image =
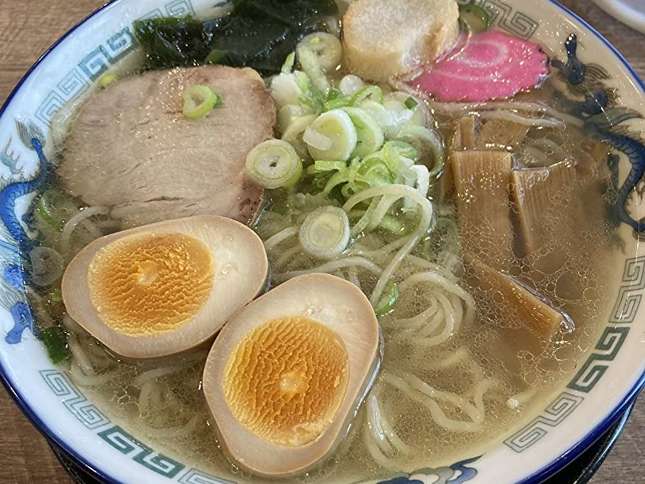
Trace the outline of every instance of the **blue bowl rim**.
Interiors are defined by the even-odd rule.
[[[559,457],[523,480],[522,484],[538,483],[560,471],[572,462],[585,450],[604,434],[622,415],[630,404],[634,402],[640,392],[645,386],[645,370],[640,377],[615,408],[581,440],[572,446]],[[103,482],[119,484],[118,480],[89,463],[84,457],[68,446],[64,440],[55,434],[30,406],[8,377],[4,367],[0,362],[0,379],[3,385],[25,415],[41,434],[68,454],[74,462],[95,478]],[[67,38],[88,21],[113,5],[124,0],[110,0],[84,18],[72,27],[48,48],[43,53],[21,78],[11,92],[0,109],[0,119],[4,114],[7,108],[24,83],[38,66]],[[620,51],[589,23],[557,0],[547,0],[553,5],[586,29],[602,42],[626,68],[637,85],[645,92],[645,83]]]

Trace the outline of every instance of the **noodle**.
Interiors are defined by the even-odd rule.
[[[449,281],[454,282],[458,281],[453,273],[448,271],[443,267],[435,263],[428,261],[425,259],[412,255],[407,256],[407,261],[418,267],[428,270],[434,273],[437,273]]]
[[[466,303],[465,323],[469,324],[472,320],[474,316],[475,306],[475,302],[471,295],[455,283],[450,281],[441,275],[433,272],[424,272],[412,275],[400,284],[400,290],[403,291],[420,282],[427,282],[436,285],[445,291],[458,297]]]
[[[406,242],[410,239],[410,235],[405,237],[401,237],[390,243],[380,248],[381,249],[371,250],[364,248],[359,244],[354,245],[353,249],[350,249],[349,254],[353,255],[357,255],[367,257],[373,259],[379,260],[388,256],[395,250],[406,244]]]
[[[566,126],[562,120],[554,118],[534,118],[522,116],[511,111],[484,111],[478,114],[483,119],[498,120],[509,121],[515,123],[533,127],[550,128],[565,128]]]
[[[274,235],[264,242],[265,248],[268,253],[274,249],[283,242],[294,236],[298,234],[299,231],[297,227],[288,227]]]
[[[75,335],[70,335],[68,341],[69,347],[75,362],[80,370],[86,375],[95,375],[96,373],[93,365],[84,349],[80,345],[78,341],[78,337]]]
[[[382,222],[387,213],[392,207],[392,206],[399,198],[395,196],[383,196],[377,204],[375,209],[370,218],[370,222],[366,228],[366,230],[371,231],[377,228]]]
[[[372,219],[373,214],[377,207],[379,202],[376,198],[371,201],[370,205],[361,218],[351,229],[352,236],[357,236],[362,233],[365,232],[370,223]],[[344,208],[347,213],[351,212],[351,208],[347,208],[347,204]]]
[[[356,267],[351,267],[347,269],[347,279],[360,289],[361,289],[361,283],[359,278],[358,275]]]
[[[437,400],[446,402],[451,404],[463,411],[473,422],[479,424],[483,422],[484,418],[484,414],[477,407],[455,393],[437,390],[415,376],[411,374],[406,374],[402,379],[408,384],[410,388],[415,390],[430,398]]]
[[[373,394],[368,397],[366,404],[367,421],[364,427],[364,439],[366,446],[372,457],[376,461],[383,467],[393,470],[398,470],[397,462],[392,458],[387,455],[408,455],[413,453],[414,449],[401,440],[399,436],[395,433],[390,423],[381,410],[379,402],[376,396]]]
[[[422,405],[428,409],[435,423],[447,430],[454,432],[460,433],[464,432],[473,433],[481,431],[481,425],[472,421],[462,421],[449,418],[433,398],[429,397],[426,393],[422,393],[416,389],[411,387],[409,383],[401,377],[385,372],[383,373],[383,381],[397,389],[414,401]],[[467,410],[461,408],[464,412]]]
[[[471,112],[476,112],[492,110],[515,111],[524,111],[534,113],[544,113],[561,120],[567,123],[578,127],[582,127],[582,122],[574,116],[564,113],[544,104],[538,103],[510,101],[504,102],[468,103],[452,103],[430,102],[433,109],[445,114],[455,114],[462,115]]]
[[[109,208],[105,207],[100,207],[89,207],[82,210],[67,221],[60,236],[60,245],[64,253],[69,250],[71,237],[76,229],[81,223],[90,218],[97,215],[108,215],[110,212]],[[97,238],[101,236],[101,234],[97,232]]]
[[[432,298],[428,303],[428,307],[421,313],[413,317],[408,318],[404,318],[395,320],[396,326],[399,327],[403,326],[407,330],[419,329],[429,318],[431,318],[437,314],[439,310],[436,299],[433,295]],[[437,328],[433,328],[434,331]]]
[[[429,334],[434,331],[424,332],[426,333],[412,335],[409,342],[414,345],[420,346],[428,348],[444,343],[454,334],[457,324],[453,310],[447,298],[441,294],[435,294],[440,303],[442,310],[440,318],[438,312],[435,316],[435,320],[432,329],[433,330],[438,326],[437,321],[440,322],[443,320],[445,324],[441,333],[433,337],[429,337]]]
[[[377,265],[367,259],[360,257],[347,257],[347,258],[329,262],[313,268],[306,270],[293,271],[275,275],[274,279],[278,281],[284,281],[301,275],[313,273],[332,273],[344,268],[361,268],[378,275],[384,272]]]
[[[370,299],[373,305],[377,304],[392,276],[405,257],[410,254],[421,238],[428,231],[432,219],[433,209],[429,200],[422,196],[413,188],[403,185],[388,185],[390,186],[379,187],[368,189],[358,193],[349,199],[343,207],[346,211],[350,211],[353,207],[365,200],[378,196],[384,196],[389,195],[401,198],[407,197],[416,202],[420,209],[421,213],[419,225],[413,234],[399,251],[394,258],[383,271],[372,292]]]
[[[157,406],[161,403],[161,395],[162,391],[160,386],[157,382],[151,381],[146,381],[141,387],[138,402],[140,414],[146,414],[151,413],[151,409]]]
[[[199,414],[192,417],[186,424],[167,428],[154,428],[150,426],[144,426],[143,431],[147,434],[159,439],[175,439],[184,437],[189,435],[197,430],[199,424],[203,422],[203,417]]]
[[[182,370],[182,366],[174,365],[176,366],[168,367],[157,368],[143,372],[138,375],[132,381],[132,386],[141,386],[149,382],[165,376],[170,375]]]
[[[385,469],[396,472],[401,468],[394,459],[388,458],[378,446],[370,431],[371,429],[369,423],[364,426],[364,437],[363,441],[372,459],[380,466]]]
[[[81,386],[92,387],[102,386],[109,382],[117,379],[123,377],[123,372],[116,370],[99,375],[95,374],[86,374],[81,368],[75,359],[71,364],[69,372],[72,380],[77,384]]]

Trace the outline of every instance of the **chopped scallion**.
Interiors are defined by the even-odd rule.
[[[348,160],[355,149],[358,141],[357,131],[349,115],[344,111],[340,109],[336,109],[322,114],[315,120],[307,130],[305,141],[307,144],[310,155],[315,159],[342,161]]]
[[[355,106],[368,99],[381,103],[383,102],[384,98],[382,89],[380,87],[373,85],[368,86],[364,87],[357,91],[352,98],[351,104]]]
[[[436,130],[430,129],[421,126],[409,125],[402,129],[398,136],[399,139],[411,144],[417,149],[419,156],[419,160],[429,165],[430,170],[429,175],[432,180],[437,177],[443,172],[445,157],[445,148],[440,134]]]
[[[460,16],[460,20],[466,24],[473,33],[477,33],[485,31],[491,28],[492,20],[491,16],[486,9],[471,2],[471,3],[459,6]]]
[[[305,219],[300,229],[299,236],[300,243],[305,251],[311,255],[323,259],[330,259],[340,256],[349,243],[350,237],[350,226],[348,217],[345,211],[339,207],[327,206],[316,209],[310,213]]]
[[[310,127],[305,130],[303,137],[303,141],[311,148],[317,150],[324,151],[329,150],[333,147],[333,142],[332,138],[324,135],[315,129]]]
[[[342,58],[342,46],[340,40],[335,36],[326,32],[318,32],[305,36],[298,45],[297,50],[298,56],[300,56],[302,49],[307,49],[315,56],[317,65],[321,68],[323,73],[327,73],[331,72],[337,68],[341,62]],[[303,68],[307,73],[307,70],[303,64]]]
[[[78,212],[78,206],[70,197],[58,190],[54,189],[49,189],[39,196],[35,208],[34,215],[38,221],[57,231],[62,231],[66,221]]]
[[[288,74],[292,72],[294,68],[295,62],[295,52],[291,52],[286,58],[281,68],[281,72],[285,74]]]
[[[411,110],[412,110],[417,107],[418,103],[418,101],[413,97],[411,96],[407,98],[404,103],[405,107]]]
[[[321,65],[318,57],[314,51],[308,46],[298,45],[297,52],[298,60],[303,70],[309,77],[312,83],[321,93],[326,94],[330,88],[330,84]]]
[[[386,287],[381,298],[375,308],[376,315],[380,317],[385,315],[392,311],[397,302],[399,298],[399,289],[397,284],[391,281]]]
[[[352,96],[358,92],[359,90],[363,88],[365,84],[363,80],[359,77],[355,75],[349,74],[341,79],[339,83],[338,87],[343,94],[347,96]]]
[[[287,188],[296,184],[300,179],[303,169],[302,162],[295,150],[288,142],[281,140],[268,140],[258,145],[248,154],[246,162],[246,170],[248,175],[257,183],[263,187],[268,189]]]
[[[335,88],[330,88],[328,92],[327,97],[324,103],[324,110],[327,111],[348,106],[350,105],[351,101],[351,97],[343,94],[339,89]]]
[[[413,231],[414,227],[404,218],[386,214],[383,218],[378,226],[378,228],[398,236],[405,235]],[[360,220],[365,214],[367,210],[352,210],[349,215],[351,220]]]
[[[98,83],[101,88],[104,89],[118,80],[118,76],[116,74],[110,73],[105,73],[98,79]]]
[[[365,111],[359,108],[344,108],[344,111],[348,114],[356,129],[358,138],[357,145],[352,156],[364,157],[375,152],[380,149],[384,141],[384,135],[383,131],[374,119]]]
[[[204,85],[192,85],[185,90],[183,96],[184,102],[183,109],[183,113],[186,118],[193,120],[200,119],[206,116],[219,104],[220,100],[219,96],[209,87]]]

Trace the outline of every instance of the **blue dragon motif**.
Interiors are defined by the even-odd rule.
[[[633,218],[627,211],[626,205],[630,196],[642,180],[645,173],[645,145],[639,141],[627,135],[599,129],[595,125],[587,126],[587,131],[596,138],[610,145],[615,149],[624,153],[629,158],[631,166],[629,173],[622,185],[618,190],[612,207],[614,215],[617,221],[627,224],[638,234],[645,233],[645,223],[642,219],[638,221]],[[617,165],[612,170],[617,173]]]
[[[19,138],[26,147],[36,152],[39,161],[37,174],[31,179],[14,181],[7,184],[0,192],[0,218],[11,236],[17,243],[23,254],[26,254],[38,243],[28,235],[23,225],[28,219],[24,217],[20,219],[16,213],[16,203],[20,198],[38,191],[46,182],[49,175],[49,164],[44,152],[45,136],[37,126],[31,123],[27,125],[19,121],[16,121]],[[32,210],[27,210],[27,217],[31,214]]]
[[[39,161],[37,171],[31,179],[24,179],[22,168],[18,167],[19,159],[11,149],[11,138],[0,155],[0,163],[9,169],[11,179],[0,191],[0,219],[6,228],[8,235],[15,240],[16,245],[0,240],[0,247],[10,253],[12,257],[19,258],[4,267],[2,273],[3,278],[8,285],[5,289],[6,296],[2,299],[11,314],[14,324],[4,337],[8,344],[19,344],[26,328],[38,337],[38,329],[28,303],[24,301],[24,289],[29,280],[29,275],[24,266],[29,266],[28,254],[39,243],[30,237],[25,228],[33,209],[28,209],[24,217],[19,217],[16,212],[18,200],[28,195],[37,193],[47,181],[50,168],[44,151],[45,137],[41,130],[31,122],[27,123],[15,121],[19,138],[26,147],[36,153]]]
[[[9,344],[17,344],[21,342],[22,334],[26,329],[30,329],[34,335],[38,335],[37,325],[35,323],[30,306],[24,302],[16,302],[10,309],[14,324],[13,328],[6,334],[5,341]]]
[[[15,154],[11,149],[12,138],[9,138],[2,152],[0,152],[0,163],[8,168],[9,172],[12,177],[18,177],[23,175],[23,171],[19,164],[20,160],[20,156]]]
[[[435,484],[461,484],[475,478],[478,472],[474,467],[469,467],[469,464],[473,463],[478,460],[481,456],[476,457],[460,461],[449,466],[436,468],[424,468],[407,475],[399,475],[386,480],[378,481],[378,484],[424,484],[429,481]]]
[[[626,206],[633,192],[639,188],[645,174],[645,145],[639,134],[631,133],[621,124],[633,119],[643,118],[642,114],[628,108],[612,106],[614,95],[613,91],[605,86],[602,81],[608,78],[606,70],[595,64],[584,64],[577,58],[577,37],[572,33],[564,44],[568,59],[566,63],[556,59],[552,60],[552,65],[559,70],[573,92],[584,95],[584,100],[574,101],[563,95],[559,96],[559,102],[572,114],[584,122],[583,129],[592,137],[609,145],[615,150],[623,153],[630,160],[630,171],[622,185],[618,187],[618,160],[613,154],[608,161],[612,176],[614,195],[610,212],[611,218],[617,224],[624,223],[630,226],[638,236],[645,233],[645,220],[636,220],[628,211]]]

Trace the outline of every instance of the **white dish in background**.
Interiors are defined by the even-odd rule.
[[[593,0],[597,5],[605,11],[625,24],[645,34],[645,0]]]

